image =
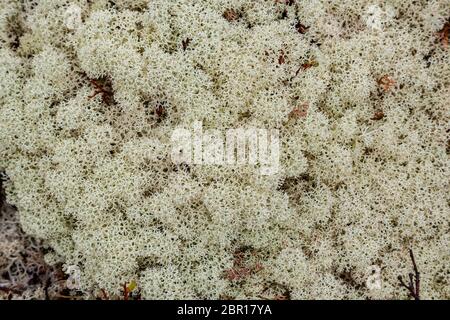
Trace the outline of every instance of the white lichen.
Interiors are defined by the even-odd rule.
[[[390,7],[378,1],[293,1],[292,5],[278,1],[207,0],[97,1],[40,0],[26,2],[22,7],[12,0],[0,3],[0,164],[12,181],[7,187],[8,201],[18,207],[24,231],[45,241],[62,263],[79,268],[82,290],[102,289],[119,295],[123,284],[136,279],[144,298],[261,298],[274,298],[287,290],[292,298],[406,298],[396,276],[408,273],[408,247],[413,247],[422,276],[422,297],[449,299],[449,174],[448,141],[450,57],[436,36],[450,12],[449,1],[389,1]],[[248,126],[280,130],[280,173],[262,177],[254,166],[173,165],[170,156],[170,136],[175,128],[189,127],[197,120],[210,130]],[[248,262],[244,279],[227,279],[226,272],[236,266],[236,251],[247,249],[245,257],[260,262],[257,273]],[[382,289],[371,290],[365,286],[368,268],[376,265],[382,269]],[[393,80],[385,86],[379,84],[382,78]]]

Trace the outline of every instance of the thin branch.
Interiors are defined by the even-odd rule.
[[[420,273],[418,270],[417,266],[412,249],[409,250],[410,257],[413,265],[414,275],[413,273],[409,273],[409,282],[408,286],[403,280],[402,276],[399,276],[398,279],[400,281],[400,285],[408,290],[410,295],[411,296],[416,300],[420,300]]]
[[[418,301],[420,298],[420,273],[418,270],[414,255],[412,249],[410,249],[410,257],[412,261],[415,275],[415,282],[416,294]]]

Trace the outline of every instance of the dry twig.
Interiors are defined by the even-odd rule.
[[[416,300],[420,300],[420,273],[418,270],[417,266],[412,249],[410,249],[409,252],[410,256],[413,266],[414,273],[409,273],[409,283],[407,286],[403,280],[402,276],[398,276],[398,280],[400,281],[400,285],[405,288],[409,291],[409,295],[415,299]]]

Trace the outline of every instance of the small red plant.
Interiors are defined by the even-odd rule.
[[[104,300],[141,300],[141,297],[140,290],[134,290],[137,289],[137,284],[134,280],[129,283],[124,283],[122,286],[122,293],[119,295],[108,295],[107,291],[104,288],[100,289],[100,295],[97,295],[97,299]]]
[[[376,111],[371,119],[371,120],[375,120],[376,121],[380,120],[384,118],[384,113],[381,111]]]
[[[317,61],[313,60],[311,60],[301,65],[301,69],[306,70],[312,67],[317,67],[319,65]]]
[[[384,91],[389,91],[396,83],[396,81],[391,78],[387,75],[385,75],[377,81],[379,85],[383,88]]]
[[[437,34],[441,43],[446,50],[448,48],[450,29],[450,21],[447,21],[443,26],[443,27]]]
[[[275,296],[274,300],[284,301],[285,300],[289,300],[289,297],[288,296],[284,294],[280,294],[280,295]]]
[[[87,98],[91,99],[98,95],[99,94],[101,94],[102,98],[102,100],[105,104],[110,105],[114,100],[112,88],[112,86],[109,81],[105,79],[101,79],[97,80],[91,79],[90,81],[92,85],[93,85],[95,90],[93,94],[92,94]]]
[[[300,71],[304,71],[312,67],[316,67],[320,64],[315,60],[309,60],[301,65],[296,71],[295,75],[290,79],[291,81],[296,77],[297,77],[300,72]]]
[[[309,104],[306,102],[296,107],[290,112],[289,117],[292,118],[304,118],[308,115],[307,114],[309,108]]]
[[[305,34],[308,30],[311,27],[303,25],[299,20],[295,25],[295,29],[301,34]]]
[[[137,285],[135,281],[131,281],[129,284],[125,283],[123,285],[123,300],[129,300],[130,297],[133,290],[136,289]]]
[[[102,288],[100,291],[101,291],[103,298],[102,296],[102,300],[109,300],[109,296],[106,291],[106,290]]]
[[[267,300],[291,300],[291,296],[289,288],[283,285],[278,283],[272,282],[265,286],[262,292],[262,295],[258,296],[262,299]],[[277,294],[276,294],[272,297],[268,297],[268,292],[270,296],[269,290],[270,291],[274,291],[274,290],[279,293]]]
[[[263,266],[258,262],[253,265],[246,265],[245,258],[245,252],[241,250],[235,253],[234,256],[233,267],[229,269],[225,270],[224,276],[227,280],[234,281],[238,281],[243,279],[262,270]],[[251,252],[251,255],[254,256],[254,252]]]
[[[162,121],[166,116],[167,115],[166,108],[164,103],[159,103],[155,106],[154,113],[155,115],[158,123]]]
[[[127,301],[129,297],[130,292],[126,283],[124,283],[123,286],[123,299]]]
[[[223,14],[223,16],[227,21],[231,22],[239,19],[240,15],[236,10],[232,9],[226,9]]]

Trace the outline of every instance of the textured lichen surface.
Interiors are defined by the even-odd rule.
[[[297,299],[408,298],[397,277],[411,272],[408,248],[413,248],[421,276],[422,298],[450,299],[449,162],[450,62],[448,44],[449,0],[420,1],[294,0],[227,0],[77,1],[55,0],[25,1],[1,0],[0,5],[0,168],[6,172],[7,201],[18,208],[22,228],[48,245],[47,262],[79,267],[81,286],[87,297],[101,289],[111,294],[119,294],[124,284],[136,281],[144,299],[288,298]],[[176,127],[190,127],[194,121],[202,121],[204,128],[223,129],[249,126],[279,130],[281,143],[281,169],[276,175],[262,176],[254,166],[177,166],[172,163],[170,136]],[[370,288],[365,284],[374,269],[381,269],[381,287]]]

